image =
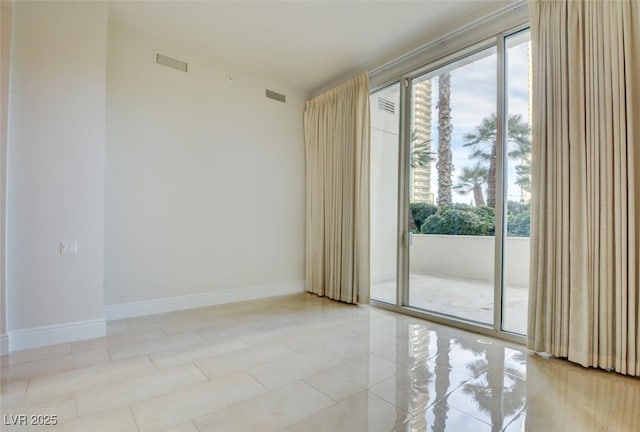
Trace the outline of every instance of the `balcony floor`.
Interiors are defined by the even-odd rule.
[[[448,277],[414,272],[410,272],[409,304],[414,307],[485,324],[493,324],[493,282]],[[503,328],[508,331],[521,334],[526,334],[527,322],[528,288],[506,285],[504,298],[505,312],[503,323]],[[395,280],[372,284],[371,297],[373,299],[395,304],[396,291]]]

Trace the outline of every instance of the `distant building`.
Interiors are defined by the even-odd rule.
[[[397,104],[399,99],[398,88],[390,87],[383,92],[378,94],[376,99],[372,100],[371,117],[372,130],[391,147],[398,146],[399,110]],[[430,159],[435,157],[432,152],[431,133],[432,89],[431,79],[414,85],[414,114],[412,130],[413,144],[424,143],[424,150]],[[431,175],[435,159],[428,161],[424,167],[416,167],[411,170],[410,177],[410,202],[434,202],[434,194],[431,187]]]
[[[431,80],[426,80],[414,85],[414,109],[413,134],[414,144],[421,143],[425,143],[425,152],[432,158],[431,131],[432,99],[432,84]],[[431,174],[433,162],[429,162],[423,167],[417,167],[413,168],[410,180],[410,202],[423,202],[434,203],[434,195],[431,189]]]

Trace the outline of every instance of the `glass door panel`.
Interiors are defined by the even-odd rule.
[[[371,298],[386,303],[396,304],[397,280],[398,187],[400,111],[400,85],[397,83],[370,94],[371,127],[370,168],[370,222]]]
[[[503,301],[502,330],[525,335],[527,324],[529,273],[530,217],[531,180],[531,82],[530,31],[526,30],[509,36],[505,39],[506,59],[506,82],[507,124],[505,170],[506,218],[506,235],[504,243],[503,276]]]
[[[494,322],[495,225],[497,160],[496,153],[497,50],[495,46],[411,80],[411,111],[409,190],[409,229],[411,236],[409,251],[409,306],[464,320],[490,325]]]

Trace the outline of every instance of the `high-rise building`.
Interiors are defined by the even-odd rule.
[[[420,150],[427,154],[426,162],[422,166],[412,163],[413,168],[410,180],[410,202],[434,202],[434,195],[431,189],[432,152],[431,137],[432,91],[432,84],[431,80],[426,80],[414,85],[414,115],[413,128],[411,132],[412,146],[420,146]]]

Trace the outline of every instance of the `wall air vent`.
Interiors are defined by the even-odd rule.
[[[266,89],[266,98],[270,98],[283,103],[286,103],[286,96],[284,95],[268,89]]]
[[[155,53],[155,63],[178,70],[184,72],[188,72],[188,65],[186,62],[164,55],[159,53]]]
[[[393,114],[395,113],[395,104],[392,102],[381,97],[379,97],[378,100],[378,107],[379,109],[390,113]]]

